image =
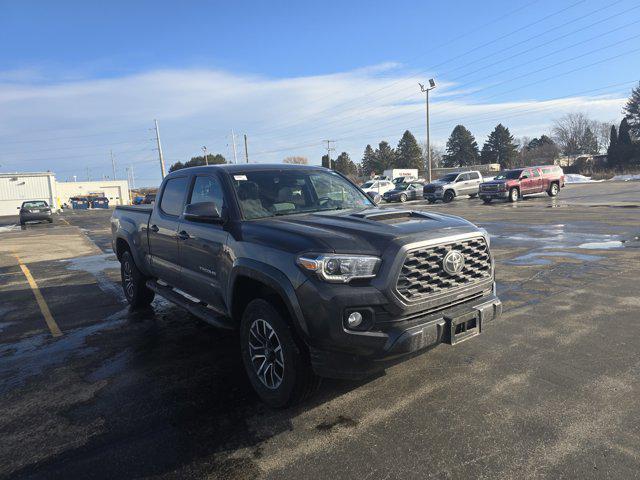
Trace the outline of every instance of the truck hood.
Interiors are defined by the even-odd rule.
[[[355,253],[379,255],[393,242],[404,244],[452,235],[477,232],[478,228],[471,223],[459,217],[429,212],[400,209],[388,209],[373,208],[361,210],[335,211],[266,218],[243,223],[243,240],[259,243],[294,253],[308,252],[329,253]]]

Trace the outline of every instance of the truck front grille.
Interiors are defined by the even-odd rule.
[[[396,285],[397,292],[406,300],[410,302],[419,301],[430,295],[437,294],[444,294],[466,286],[471,286],[477,283],[491,278],[492,274],[491,259],[486,242],[482,236],[475,238],[444,244],[419,248],[409,251],[406,257]],[[462,270],[458,273],[453,275],[446,272],[443,267],[443,259],[450,250],[458,250],[464,257],[465,261]]]
[[[498,185],[481,185],[481,190],[484,191],[491,191],[493,192],[498,190]]]

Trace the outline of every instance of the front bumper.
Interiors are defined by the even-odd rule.
[[[424,199],[438,200],[443,198],[444,192],[444,190],[439,191],[424,193],[423,194]]]
[[[385,318],[383,313],[379,315],[384,319],[370,331],[357,331],[347,330],[343,325],[343,315],[339,314],[338,318],[327,323],[338,323],[340,327],[339,339],[334,337],[332,342],[314,342],[309,345],[311,361],[315,372],[320,376],[333,378],[354,379],[363,378],[381,371],[405,357],[430,349],[442,343],[454,344],[479,334],[487,324],[501,315],[502,305],[495,293],[495,287],[493,291],[485,292],[455,305],[434,311],[419,312],[405,317]],[[371,306],[373,312],[382,312],[380,306]]]
[[[478,196],[482,199],[488,198],[495,199],[507,199],[509,195],[509,191],[494,191],[490,192],[486,191],[480,191]]]

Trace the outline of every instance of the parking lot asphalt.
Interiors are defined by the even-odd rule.
[[[285,410],[273,410],[258,402],[244,374],[235,334],[217,331],[160,298],[146,312],[129,312],[119,287],[119,266],[110,248],[109,211],[70,211],[56,217],[55,223],[15,227],[15,218],[0,218],[0,478],[356,478],[363,479],[486,478],[640,478],[640,182],[608,182],[567,186],[556,199],[538,195],[512,205],[461,198],[447,205],[412,202],[400,208],[423,208],[462,216],[489,230],[497,263],[498,292],[504,304],[504,314],[479,336],[455,346],[444,345],[391,367],[384,375],[362,382],[324,381],[317,395],[305,404]]]

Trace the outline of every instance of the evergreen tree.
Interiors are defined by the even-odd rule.
[[[618,135],[618,145],[622,146],[623,145],[631,145],[632,143],[630,132],[630,125],[628,119],[624,118],[621,123],[619,128]]]
[[[335,161],[335,170],[347,176],[352,175],[356,175],[357,171],[356,165],[350,158],[347,152],[342,152]]]
[[[422,151],[414,135],[408,130],[406,130],[398,144],[397,151],[397,160],[395,166],[399,168],[414,168],[421,171],[424,170],[424,166],[422,158]]]
[[[397,155],[395,150],[385,141],[381,141],[378,147],[375,152],[376,168],[376,173],[382,174],[384,170],[395,167],[396,163]]]
[[[636,138],[640,138],[640,82],[639,85],[633,89],[630,97],[625,106],[623,110],[628,120],[631,132]]]
[[[446,149],[446,154],[443,158],[442,162],[444,167],[460,167],[476,164],[479,156],[478,146],[476,141],[471,132],[461,125],[457,125],[453,130],[447,142]]]
[[[599,146],[597,138],[590,126],[586,128],[583,135],[580,141],[580,149],[581,153],[590,154],[599,154]]]
[[[376,162],[375,153],[371,146],[372,145],[367,145],[365,149],[361,163],[362,171],[365,176],[369,176],[376,173],[382,173],[380,172],[376,172],[376,166],[377,168]]]
[[[209,165],[226,164],[226,160],[224,156],[220,154],[207,154],[206,160],[204,156],[199,156],[193,157],[188,161],[183,164],[182,162],[177,162],[172,165],[169,170],[170,172],[189,167]]]
[[[607,150],[607,163],[610,168],[616,168],[619,162],[618,155],[618,148],[617,144],[618,140],[618,136],[617,131],[615,125],[611,125],[609,146]]]
[[[510,168],[515,164],[517,156],[517,147],[514,141],[514,137],[510,133],[509,129],[500,124],[498,124],[489,136],[483,147],[481,158],[483,163],[499,163],[503,169]]]
[[[335,169],[335,160],[331,159],[331,164],[329,164],[329,156],[326,154],[322,156],[321,163],[324,168]]]

